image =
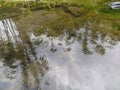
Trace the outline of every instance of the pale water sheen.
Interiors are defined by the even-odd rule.
[[[34,34],[37,32],[32,31],[30,32],[24,31],[24,33],[20,30],[17,29],[15,22],[11,19],[7,19],[0,21],[0,90],[120,90],[120,42],[114,38],[114,39],[108,36],[104,36],[98,32],[92,32],[92,30],[88,30],[84,27],[74,31],[74,35],[69,32],[65,30],[64,33],[57,36],[48,35],[47,29],[46,32],[45,32],[38,35]]]

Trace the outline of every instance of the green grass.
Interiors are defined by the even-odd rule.
[[[114,10],[109,7],[111,6],[108,6],[108,2],[109,4],[110,0],[43,0],[43,2],[38,2],[37,6],[35,1],[30,1],[26,2],[25,0],[12,0],[15,2],[11,2],[11,0],[6,1],[6,2],[3,0],[1,1],[0,2],[0,14],[2,13],[11,11],[11,9],[13,9],[18,11],[22,10],[21,11],[27,8],[27,10],[38,10],[42,8],[43,9],[50,9],[54,8],[54,5],[64,5],[65,7],[74,6],[80,7],[81,11],[81,14],[83,11],[83,15],[85,11],[86,12],[90,11],[91,13],[96,15],[97,14],[103,14],[112,18],[115,18],[120,19],[120,9],[118,10]],[[111,0],[114,1],[116,0]]]

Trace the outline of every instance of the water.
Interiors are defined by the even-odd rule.
[[[120,9],[120,2],[111,2],[110,5],[112,9]]]
[[[50,35],[49,32],[50,33],[49,29],[44,32],[38,33],[34,31],[27,31],[19,30],[17,26],[16,27],[16,23],[17,22],[12,19],[5,19],[0,21],[0,90],[120,90],[120,77],[119,79],[120,73],[120,43],[118,39],[111,37],[107,35],[104,35],[97,31],[96,32],[88,29],[85,27],[83,27],[77,30],[75,30],[72,33],[64,29],[64,33],[60,33],[56,35],[54,35],[54,33]]]

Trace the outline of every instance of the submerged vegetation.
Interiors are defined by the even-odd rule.
[[[118,34],[120,33],[116,32],[120,30],[120,9],[114,10],[108,5],[111,1],[116,1],[114,0],[88,0],[90,1],[82,0],[70,0],[72,1],[64,0],[28,0],[12,1],[12,2],[8,0],[4,1],[5,0],[1,0],[0,3],[0,19],[15,17],[14,19],[17,19],[19,23],[20,21],[20,27],[23,28],[28,27],[32,28],[31,29],[37,30],[40,32],[45,29],[49,28],[53,29],[57,32],[61,32],[61,29],[65,29],[72,30],[81,28],[81,26],[86,26],[90,28],[88,29],[95,30],[99,30],[103,33],[106,34],[110,31],[115,32],[111,34]],[[22,23],[26,23],[25,27],[24,26],[24,24],[22,27]],[[30,27],[32,24],[33,27]],[[21,22],[22,21],[24,22]],[[40,27],[41,26],[43,27]]]
[[[14,19],[17,19],[19,24],[18,28],[19,27],[23,29],[30,29],[28,28],[29,26],[31,30],[37,30],[39,34],[39,32],[41,32],[46,29],[53,29],[55,33],[56,32],[62,33],[61,29],[66,29],[70,31],[76,29],[77,29],[88,26],[86,27],[90,29],[91,30],[96,30],[101,32],[104,34],[109,34],[111,31],[112,33],[110,34],[116,35],[120,35],[120,32],[118,32],[120,29],[120,9],[114,10],[108,5],[111,1],[116,1],[114,0],[88,0],[90,1],[82,0],[70,0],[72,1],[64,0],[35,0],[31,1],[27,0],[14,1],[12,2],[8,0],[4,1],[2,0],[0,3],[0,19],[15,17]],[[54,35],[56,34],[54,33],[53,33]],[[25,25],[23,24],[26,23]],[[32,24],[32,28],[31,26]]]

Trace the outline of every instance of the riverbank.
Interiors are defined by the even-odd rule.
[[[37,6],[35,3],[31,2],[27,3],[17,3],[16,6],[13,7],[5,5],[1,7],[0,8],[0,19],[8,18],[12,18],[17,19],[18,23],[19,22],[21,29],[25,28],[26,26],[28,30],[28,27],[33,30],[37,30],[40,31],[36,33],[38,33],[40,32],[45,29],[49,28],[54,30],[54,32],[58,32],[58,29],[61,33],[61,29],[65,29],[70,30],[78,29],[86,26],[87,24],[87,28],[91,29],[92,30],[96,30],[100,31],[104,34],[108,34],[111,30],[112,33],[110,34],[118,35],[118,34],[120,35],[118,32],[120,29],[120,10],[114,10],[110,8],[107,4],[101,4],[95,5],[91,4],[88,6],[84,4],[79,5],[71,3],[59,3],[53,4],[39,3]],[[14,3],[10,1],[10,5],[14,5]],[[34,27],[30,27],[31,25]],[[39,26],[43,26],[42,28]]]
[[[72,14],[76,13],[77,12],[77,15],[74,16],[81,16],[78,14],[90,11],[93,14],[102,14],[106,15],[107,18],[108,16],[112,18],[120,19],[120,9],[116,10],[111,9],[109,5],[108,6],[109,2],[105,3],[106,2],[89,3],[74,1],[77,2],[78,2],[78,4],[76,3],[71,2],[73,1],[69,2],[65,3],[66,2],[62,3],[64,2],[56,2],[52,3],[54,2],[49,3],[51,2],[45,3],[37,3],[34,1],[30,1],[24,2],[26,1],[23,1],[19,2],[0,2],[0,20],[1,18],[7,16],[5,17],[11,16],[9,17],[20,15],[24,13],[27,13],[28,14],[32,12],[32,11],[43,10],[49,10],[59,8],[63,7],[61,8],[63,8],[68,12]],[[70,11],[69,9],[68,11],[68,7],[70,10],[69,6],[70,7],[73,6],[80,9],[81,12],[79,12],[78,13],[75,9]]]

